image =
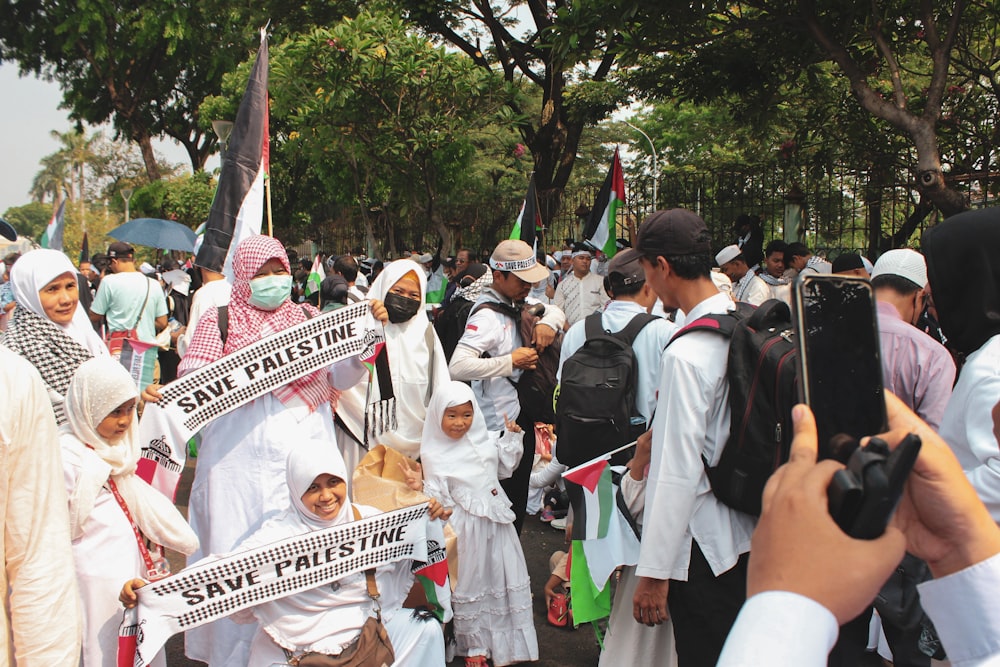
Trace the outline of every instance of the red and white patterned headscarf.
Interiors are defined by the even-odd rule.
[[[306,312],[315,317],[319,312],[309,304],[296,304],[287,298],[276,310],[270,311],[257,308],[249,303],[251,292],[250,282],[263,265],[272,259],[278,259],[286,270],[291,271],[287,255],[281,243],[270,236],[256,235],[245,239],[237,246],[233,260],[234,278],[230,303],[228,307],[228,336],[224,346],[219,331],[217,310],[207,310],[198,323],[192,340],[178,369],[180,375],[187,373],[268,336],[306,320]],[[275,396],[286,404],[299,399],[314,410],[321,404],[336,397],[327,380],[325,369],[292,382],[274,391]]]

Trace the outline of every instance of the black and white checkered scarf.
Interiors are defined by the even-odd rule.
[[[2,342],[10,349],[27,359],[39,372],[48,388],[56,414],[57,421],[60,425],[65,422],[62,406],[67,388],[73,375],[81,363],[93,357],[91,353],[49,320],[40,316],[19,305],[13,310],[10,323]]]

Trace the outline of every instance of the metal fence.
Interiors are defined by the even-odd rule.
[[[719,248],[734,241],[733,221],[742,213],[759,216],[766,241],[777,238],[803,241],[816,253],[833,258],[842,252],[860,252],[874,259],[881,252],[893,246],[916,245],[923,230],[941,219],[936,210],[920,221],[909,235],[898,234],[917,207],[919,196],[905,174],[885,175],[844,167],[822,175],[785,165],[774,164],[761,166],[742,165],[710,171],[664,170],[659,181],[655,201],[650,177],[626,181],[626,206],[619,210],[616,236],[630,238],[641,221],[656,209],[681,207],[693,210],[704,218],[712,234],[714,247]],[[522,203],[520,198],[490,204],[454,207],[452,230],[455,247],[465,246],[485,254],[510,230]],[[552,217],[544,235],[546,250],[561,247],[566,238],[578,239],[600,184],[565,190],[558,213]],[[339,223],[322,229],[315,240],[324,250],[363,244],[363,225],[345,211]],[[1000,196],[1000,173],[952,179],[951,185],[965,192],[974,206],[996,205]],[[437,231],[428,225],[398,226],[395,247],[433,249],[438,243]],[[387,249],[388,226],[379,220],[375,231],[382,257]]]
[[[805,170],[772,165],[765,167],[738,167],[708,171],[671,170],[662,172],[655,203],[651,179],[635,179],[626,183],[627,207],[619,211],[618,236],[628,237],[630,230],[654,210],[679,207],[693,210],[704,218],[712,234],[715,248],[734,242],[733,222],[742,213],[760,217],[765,239],[802,240],[815,252],[833,257],[844,251],[859,252],[873,257],[892,246],[916,245],[923,230],[939,221],[941,215],[935,210],[920,221],[909,235],[899,234],[917,207],[919,194],[903,175],[887,178],[868,172],[843,168],[828,174],[813,176]],[[550,239],[579,238],[582,219],[575,214],[577,207],[589,208],[597,192],[596,188],[565,193],[562,209],[550,226]],[[959,176],[949,184],[965,192],[974,207],[996,205],[1000,196],[1000,174],[985,174],[972,178]]]

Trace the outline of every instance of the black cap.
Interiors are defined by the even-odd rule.
[[[832,272],[837,273],[857,269],[863,269],[864,265],[860,255],[855,253],[843,253],[834,259],[832,266]]]
[[[637,249],[643,255],[681,256],[711,252],[711,237],[703,219],[694,212],[684,209],[668,209],[654,212],[643,221],[638,230]]]
[[[132,246],[127,243],[121,241],[117,241],[109,245],[107,256],[111,259],[117,259],[127,257],[134,257],[134,250]]]
[[[629,248],[615,254],[608,264],[608,278],[612,285],[625,286],[635,285],[645,281],[645,273],[640,261],[642,255],[634,249]]]

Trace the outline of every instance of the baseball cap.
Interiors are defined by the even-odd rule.
[[[724,247],[715,257],[716,263],[719,267],[731,261],[742,254],[742,252],[739,246],[734,244]]]
[[[631,247],[615,254],[608,264],[608,278],[614,284],[626,286],[634,285],[645,281],[645,273],[640,261],[642,255]]]
[[[110,259],[116,259],[126,257],[130,257],[134,255],[134,250],[132,246],[127,243],[120,241],[116,241],[109,245],[107,254]]]
[[[924,257],[918,252],[911,249],[893,249],[880,256],[874,265],[874,269],[871,275],[872,280],[881,275],[896,275],[907,279],[922,288],[928,284],[926,263]]]
[[[640,226],[638,232],[637,248],[642,255],[653,254],[671,256],[691,255],[711,252],[711,238],[704,220],[694,212],[680,208],[656,211],[646,218]]]
[[[501,242],[497,245],[490,258],[489,264],[492,269],[513,273],[523,280],[530,283],[538,282],[548,277],[549,271],[537,261],[533,248],[522,240],[508,239]]]

